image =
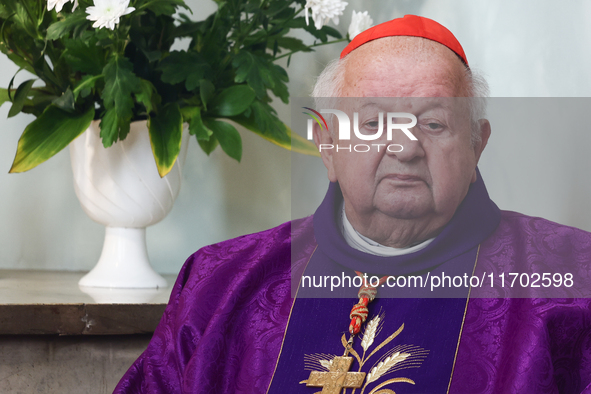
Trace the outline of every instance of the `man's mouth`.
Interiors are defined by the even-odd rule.
[[[386,176],[383,178],[394,181],[413,182],[419,182],[424,181],[420,177],[412,175],[402,174],[390,174]]]

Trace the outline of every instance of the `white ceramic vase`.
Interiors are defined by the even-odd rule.
[[[104,148],[100,137],[99,121],[93,121],[88,129],[70,144],[70,151],[74,180],[75,191],[84,210],[91,219],[107,227],[102,252],[98,262],[92,270],[80,280],[79,286],[123,288],[161,288],[167,285],[166,280],[153,270],[149,262],[146,244],[146,228],[160,221],[169,213],[180,190],[182,165],[186,156],[188,141],[188,132],[185,127],[183,134],[181,152],[171,172],[163,178],[159,176],[151,148],[146,121],[132,122],[129,135],[124,141],[119,141],[108,148]]]

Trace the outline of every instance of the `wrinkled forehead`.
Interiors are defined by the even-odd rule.
[[[434,41],[418,37],[385,37],[368,43],[356,49],[349,54],[346,59],[342,90],[342,95],[346,97],[463,97],[468,96],[469,91],[467,83],[467,69],[456,54],[448,48]]]
[[[341,97],[332,101],[333,108],[343,112],[352,120],[356,117],[362,118],[375,117],[381,113],[383,117],[395,113],[402,117],[406,114],[411,114],[418,118],[425,116],[435,115],[446,118],[449,122],[453,120],[458,122],[470,120],[470,99],[465,97]]]

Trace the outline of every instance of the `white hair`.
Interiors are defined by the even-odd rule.
[[[336,59],[328,63],[325,68],[316,80],[311,96],[315,98],[315,104],[317,108],[336,108],[336,98],[342,97],[344,85],[346,67],[349,57],[347,56],[342,59]],[[471,134],[471,141],[473,146],[481,141],[480,128],[479,120],[486,117],[487,100],[489,95],[489,89],[488,84],[484,78],[478,71],[471,69],[466,66],[463,77],[467,88],[466,95],[471,98],[469,104],[472,133]],[[332,117],[327,121],[331,121]]]

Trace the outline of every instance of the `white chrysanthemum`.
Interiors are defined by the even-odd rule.
[[[350,25],[348,31],[349,37],[351,40],[357,35],[365,30],[366,30],[372,26],[373,22],[372,18],[369,16],[368,11],[361,12],[357,12],[353,11]]]
[[[88,14],[87,19],[95,22],[91,27],[98,28],[106,27],[114,31],[115,26],[119,23],[121,16],[126,15],[134,11],[135,7],[128,7],[129,3],[129,0],[94,0],[94,6],[87,7],[86,11]]]
[[[338,25],[339,21],[339,15],[342,15],[348,3],[340,0],[307,0],[305,7],[305,17],[307,25],[308,23],[308,11],[311,9],[315,27],[319,29],[331,19],[332,19],[334,23]]]
[[[47,7],[49,11],[50,11],[55,8],[56,12],[61,12],[62,9],[65,4],[74,1],[72,0],[48,0],[47,3]],[[77,2],[75,2],[74,9],[76,8],[77,4]]]

